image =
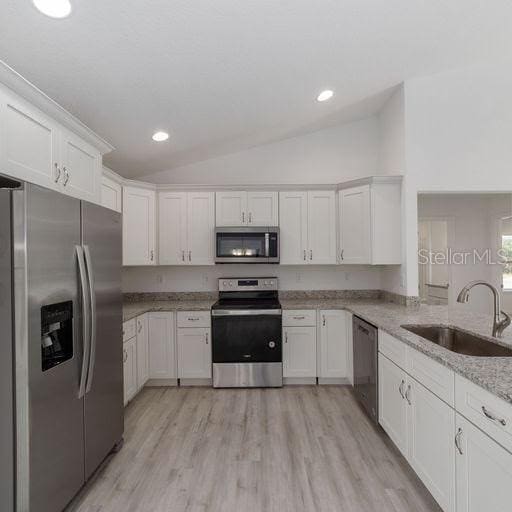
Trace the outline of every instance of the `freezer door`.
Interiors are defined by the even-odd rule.
[[[0,510],[10,512],[14,511],[14,434],[13,429],[14,421],[13,398],[13,351],[12,310],[11,241],[11,201],[10,192],[0,189],[0,324],[1,328],[0,349],[0,477]]]
[[[25,203],[17,205],[16,211],[21,217],[26,212],[24,224],[26,232],[25,240],[15,228],[16,274],[26,274],[26,312],[17,311],[16,330],[23,333],[23,319],[27,322],[26,345],[22,334],[16,338],[16,359],[19,406],[23,410],[23,387],[28,381],[28,412],[19,414],[18,448],[20,455],[19,478],[20,494],[18,508],[26,510],[24,492],[29,487],[29,508],[31,512],[53,512],[62,510],[84,484],[84,442],[83,399],[78,398],[83,348],[81,340],[81,316],[77,293],[78,288],[76,247],[80,242],[80,201],[60,194],[28,184],[24,195],[17,197]],[[23,380],[22,369],[26,364],[28,354],[28,380]],[[22,457],[27,445],[28,449],[28,466]]]
[[[124,427],[122,343],[122,306],[121,283],[122,253],[122,227],[120,214],[100,206],[82,202],[82,227],[83,243],[88,274],[91,281],[92,296],[92,327],[91,360],[89,366],[85,398],[85,458],[86,478],[87,480],[112,449],[122,439]]]

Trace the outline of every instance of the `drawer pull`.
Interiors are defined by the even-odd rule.
[[[304,320],[305,318],[305,316],[294,316],[293,319],[298,320]]]
[[[499,418],[496,416],[491,412],[487,410],[485,406],[482,406],[482,411],[485,416],[489,419],[493,421],[499,422],[502,426],[506,426],[506,420],[502,418]]]
[[[200,319],[201,318],[195,317],[188,317],[188,321],[199,321]]]
[[[123,360],[124,364],[126,362],[128,358],[128,354],[126,350],[124,348],[123,353]]]
[[[405,398],[410,406],[412,403],[410,399],[411,385],[409,385],[405,393]]]
[[[460,442],[460,439],[462,435],[462,431],[463,432],[461,428],[459,428],[456,435],[455,436],[455,445],[460,455],[463,455],[463,453]]]
[[[404,390],[405,382],[406,381],[402,380],[400,385],[399,388],[399,392],[402,398],[405,399]]]

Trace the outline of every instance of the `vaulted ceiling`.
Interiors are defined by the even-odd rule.
[[[33,6],[31,0],[2,0],[0,7],[0,58],[117,147],[106,159],[106,163],[125,176],[136,177],[258,145],[348,119],[358,115],[368,115],[369,106],[377,107],[378,101],[365,101],[407,78],[461,66],[505,53],[512,47],[512,3],[504,0],[387,0],[73,0],[72,16],[61,21],[42,16]],[[333,100],[321,104],[314,101],[318,92],[327,87],[336,91]],[[151,141],[151,134],[159,128],[170,132],[170,140],[160,144]]]

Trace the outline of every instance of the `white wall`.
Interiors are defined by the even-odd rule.
[[[381,285],[380,272],[379,268],[351,266],[340,267],[336,266],[289,266],[267,265],[218,265],[199,267],[128,267],[123,269],[123,292],[160,292],[205,291],[218,291],[217,278],[222,277],[278,277],[280,290],[331,290],[354,289],[380,289]]]
[[[280,141],[275,143],[260,146],[247,150],[143,177],[144,181],[157,183],[234,185],[257,184],[331,184],[354,178],[380,174],[379,161],[379,129],[376,116],[318,131],[313,133]]]

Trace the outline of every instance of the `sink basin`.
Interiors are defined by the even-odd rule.
[[[440,346],[457,353],[471,356],[490,357],[512,357],[512,348],[508,348],[491,342],[477,335],[473,335],[455,328],[448,327],[440,325],[402,325],[401,327]]]

